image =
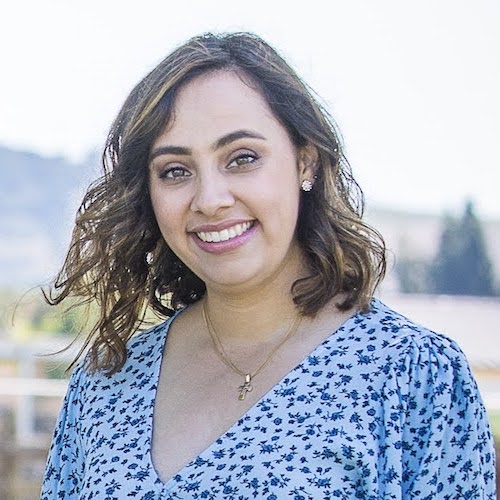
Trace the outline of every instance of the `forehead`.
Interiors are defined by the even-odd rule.
[[[205,139],[209,140],[215,136],[220,136],[233,130],[250,128],[263,132],[276,132],[276,128],[282,129],[282,132],[286,133],[280,122],[276,118],[258,89],[249,78],[243,77],[233,71],[225,70],[208,73],[197,77],[181,88],[175,100],[171,119],[156,142],[161,139],[174,143],[183,145]]]

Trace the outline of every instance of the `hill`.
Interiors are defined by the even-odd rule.
[[[65,248],[69,240],[72,222],[85,186],[90,180],[93,169],[89,163],[82,165],[73,164],[62,158],[46,158],[30,152],[14,151],[0,146],[0,287],[23,287],[33,285],[49,278],[54,272],[62,260]]]

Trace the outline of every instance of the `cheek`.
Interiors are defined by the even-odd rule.
[[[186,241],[184,235],[187,233],[181,232],[180,225],[174,214],[166,214],[160,211],[156,216],[157,223],[164,241],[173,252],[182,260],[181,256],[186,245]]]
[[[159,191],[157,187],[155,182],[151,182],[151,180],[150,179],[149,186],[149,193],[151,205],[155,214],[156,215],[158,211],[160,203],[160,200]]]
[[[288,171],[287,175],[282,174],[289,165],[287,165],[272,175],[259,178],[257,183],[251,187],[247,186],[246,193],[254,193],[253,201],[255,208],[264,219],[273,220],[277,223],[293,223],[296,218],[298,213],[300,193],[298,183],[298,176],[293,172]]]
[[[162,207],[159,198],[158,199],[157,193],[155,193],[154,189],[150,189],[150,197],[152,209],[158,225],[162,230],[164,216],[163,218],[162,214]]]
[[[171,239],[170,235],[175,233],[176,229],[179,225],[180,221],[180,214],[174,201],[171,197],[167,198],[164,194],[153,188],[151,190],[151,202],[153,210],[157,223],[164,238],[167,240]]]
[[[299,196],[292,188],[283,186],[278,183],[263,192],[261,190],[259,202],[257,204],[257,215],[265,225],[274,231],[283,232],[293,232],[298,217],[299,203]]]

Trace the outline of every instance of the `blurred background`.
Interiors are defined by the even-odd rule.
[[[45,305],[38,287],[49,282],[63,262],[78,205],[90,181],[99,175],[99,157],[108,128],[131,88],[173,48],[191,36],[205,31],[252,30],[274,45],[318,93],[340,127],[354,173],[366,195],[366,219],[385,236],[389,250],[390,271],[378,294],[384,301],[416,321],[457,339],[474,369],[495,433],[500,441],[500,206],[498,191],[500,183],[500,3],[496,0],[451,0],[408,2],[385,0],[283,2],[256,0],[250,2],[186,0],[178,3],[148,0],[136,2],[86,0],[82,2],[21,0],[1,3],[0,12],[1,77],[0,82],[0,499],[37,499],[51,433],[66,389],[66,369],[76,348],[57,356],[44,356],[67,345],[93,312],[78,310],[69,313]]]

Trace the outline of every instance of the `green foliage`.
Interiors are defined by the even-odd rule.
[[[445,217],[443,230],[440,241],[439,250],[430,268],[430,275],[431,291],[440,294],[488,296],[494,294],[492,266],[488,256],[481,226],[474,212],[473,203],[467,202],[463,216],[458,221],[449,216]]]
[[[488,415],[491,428],[496,441],[500,444],[500,412],[490,411]]]
[[[50,306],[43,299],[38,290],[33,290],[20,296],[16,292],[0,291],[0,331],[16,333],[28,337],[34,334],[45,333],[50,334],[67,335],[73,338],[82,331],[86,331],[95,321],[98,311],[96,304],[72,307],[76,302],[69,298],[64,305]]]

